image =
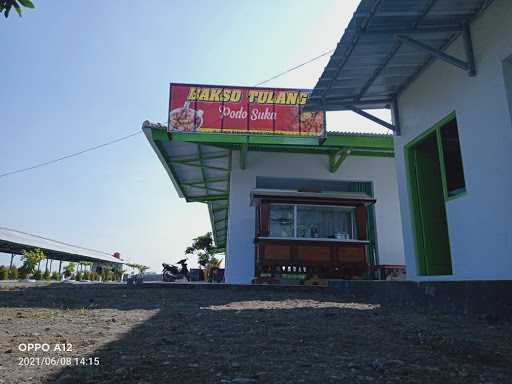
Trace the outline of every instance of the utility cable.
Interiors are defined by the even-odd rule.
[[[83,150],[66,155],[47,161],[35,164],[31,166],[7,172],[0,174],[0,178],[2,178],[16,174],[22,173],[28,171],[52,164],[96,150],[128,139],[142,133],[142,131],[138,130],[132,133],[95,146],[89,147]],[[265,80],[254,85],[254,87],[260,86],[285,75],[319,59],[333,52],[335,50],[329,50],[311,59],[277,74]]]
[[[0,178],[6,177],[12,175],[24,172],[52,164],[92,151],[120,142],[137,135],[142,133],[142,131],[138,130],[137,131],[125,136],[117,138],[112,140],[95,146],[89,147],[80,151],[76,152],[66,155],[44,162],[33,165],[28,167],[15,170],[0,174]]]

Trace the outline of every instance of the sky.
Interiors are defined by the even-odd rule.
[[[24,10],[21,19],[13,11],[8,19],[0,18],[0,67],[2,71],[0,86],[0,174],[49,160],[141,130],[142,121],[167,122],[168,83],[175,82],[251,86],[329,50],[334,49],[356,8],[358,0],[269,0],[255,1],[85,0],[63,1],[33,0],[36,10]],[[199,203],[187,203],[177,195],[168,176],[142,133],[119,143],[44,167],[0,178],[0,226],[21,230],[88,247],[111,252],[118,251],[123,256],[160,272],[162,262],[175,262],[183,257],[184,250],[195,237],[211,230],[206,205]],[[264,85],[278,87],[313,88],[328,60],[327,56]],[[351,112],[335,112],[327,115],[327,130],[384,131],[379,126]],[[9,263],[9,256],[0,254],[0,265]],[[378,111],[377,115],[389,121],[388,111]]]

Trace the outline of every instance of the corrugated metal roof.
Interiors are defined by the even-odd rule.
[[[180,196],[185,198],[189,202],[205,202],[208,206],[214,241],[218,248],[225,248],[226,244],[229,180],[231,165],[231,150],[204,144],[171,140],[154,140],[152,136],[152,129],[160,130],[166,134],[167,128],[163,125],[144,122],[143,129],[147,137],[167,171]]]
[[[442,51],[456,38],[460,35],[463,25],[470,21],[489,6],[492,0],[362,0],[315,87],[306,107],[310,110],[349,110],[351,106],[367,109],[389,107],[393,98],[400,94],[433,59],[432,54],[400,41],[397,37],[404,35],[429,46]]]
[[[344,131],[329,131],[327,136],[338,136],[359,137],[388,137],[393,136],[392,132],[388,133],[376,133],[364,132]]]
[[[36,248],[43,250],[47,258],[58,260],[73,261],[101,261],[119,264],[124,262],[116,258],[106,252],[78,246],[21,231],[3,227],[0,227],[0,252],[21,254],[25,250],[30,250]]]

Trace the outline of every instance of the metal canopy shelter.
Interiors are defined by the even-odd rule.
[[[399,119],[396,99],[421,72],[436,58],[455,66],[472,76],[476,75],[469,23],[489,6],[493,0],[361,0],[359,5],[312,93],[305,110],[351,110],[400,134]],[[394,124],[390,124],[362,110],[383,108],[392,108]],[[461,34],[464,41],[464,56],[456,57],[443,52]]]
[[[106,252],[76,246],[62,242],[8,228],[0,227],[0,252],[21,255],[25,250],[28,251],[38,248],[42,250],[48,259],[75,262],[85,261],[100,262],[106,262],[116,264],[123,264],[123,261],[114,257]]]
[[[329,132],[325,138],[260,135],[225,134],[185,133],[176,132],[168,133],[165,125],[152,123],[145,121],[142,128],[147,138],[169,175],[180,197],[185,198],[187,202],[202,202],[208,205],[213,235],[216,246],[222,250],[226,248],[230,174],[233,165],[245,169],[247,153],[254,151],[315,154],[329,156],[329,170],[335,173],[347,156],[369,156],[394,157],[393,140],[392,135],[384,135]],[[232,150],[240,152],[240,164],[232,165]]]

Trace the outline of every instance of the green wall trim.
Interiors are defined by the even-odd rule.
[[[416,267],[416,271],[417,275],[423,275],[426,268],[426,260],[422,257],[423,254],[419,244],[423,242],[422,231],[420,231],[420,225],[421,219],[420,212],[417,208],[419,203],[415,191],[417,189],[416,180],[416,174],[415,167],[412,166],[413,161],[412,156],[412,149],[413,144],[418,142],[418,140],[413,140],[404,147],[404,151],[407,174],[407,181],[412,225],[414,239]],[[427,134],[421,136],[425,138]],[[421,236],[421,238],[417,237]]]
[[[158,141],[156,140],[162,141],[166,141],[170,140],[170,136],[169,136],[168,132],[165,131],[161,129],[151,128],[151,136],[154,141]]]
[[[339,147],[368,148],[387,150],[394,150],[393,136],[375,135],[327,135],[327,138],[322,142],[321,138],[317,137],[298,137],[288,136],[264,135],[223,134],[191,133],[173,132],[169,134],[173,140],[189,142],[217,144],[235,144],[293,146],[318,147],[316,148],[330,147]]]
[[[224,200],[228,199],[228,194],[222,194],[218,195],[211,195],[191,196],[186,198],[187,202],[207,202],[211,201]]]
[[[416,144],[420,142],[428,136],[433,133],[435,133],[437,146],[439,154],[442,187],[445,201],[453,200],[464,196],[467,194],[467,190],[462,191],[454,195],[449,195],[447,187],[446,167],[443,148],[442,143],[441,132],[441,128],[447,124],[447,123],[456,118],[456,113],[457,112],[453,111],[422,133],[408,143],[404,147],[404,151],[406,152]]]
[[[438,130],[447,123],[452,120],[456,117],[456,115],[455,111],[454,111],[450,113],[450,114],[443,118],[432,126],[413,139],[408,143],[406,144],[404,148],[410,148],[416,144],[421,141],[434,131]]]
[[[353,148],[369,148],[394,150],[394,141],[392,136],[375,135],[361,136],[353,135],[355,136],[345,135],[330,135],[328,134],[323,146],[333,146],[337,147],[341,146],[345,146]]]
[[[407,176],[408,195],[409,197],[412,225],[414,236],[416,258],[416,273],[419,275],[439,275],[430,273],[428,265],[420,245],[425,241],[423,233],[420,229],[422,220],[421,213],[419,209],[418,193],[414,193],[420,188],[417,184],[417,174],[414,166],[415,160],[412,158],[413,154],[413,148],[418,144],[430,136],[434,134],[438,153],[440,167],[441,181],[446,212],[446,202],[465,195],[467,191],[463,191],[453,196],[449,196],[447,190],[446,169],[441,136],[441,128],[456,117],[455,110],[413,139],[404,146],[404,153]]]

